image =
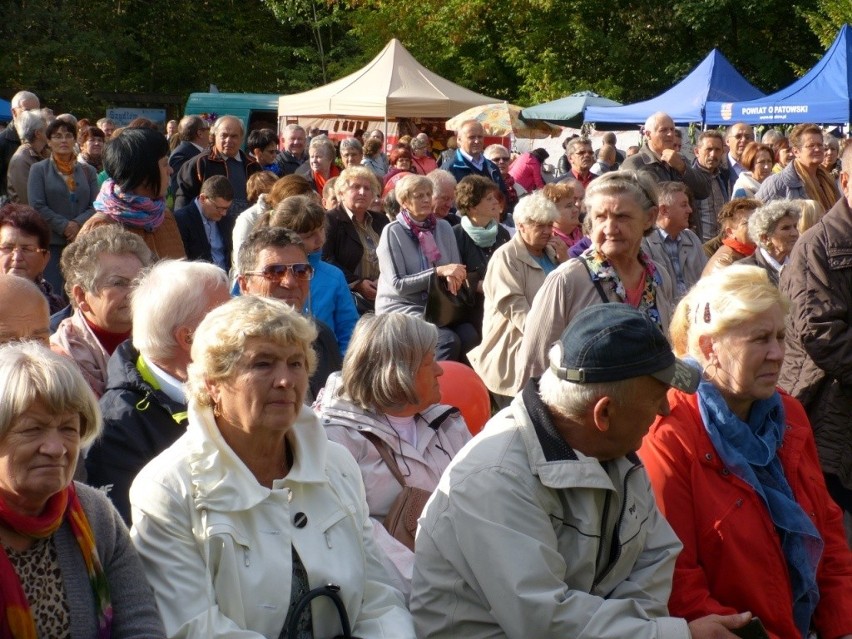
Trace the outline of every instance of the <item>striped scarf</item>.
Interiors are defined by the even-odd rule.
[[[112,179],[108,179],[103,184],[93,206],[97,210],[117,222],[130,227],[143,229],[150,233],[159,228],[165,218],[166,203],[163,198],[152,199],[147,197],[121,191]]]
[[[40,515],[33,517],[26,516],[12,510],[0,496],[0,524],[22,535],[35,539],[47,538],[54,534],[66,519],[76,539],[85,563],[97,606],[98,628],[98,639],[110,639],[113,614],[107,578],[98,556],[93,533],[77,496],[73,483],[51,497]],[[0,547],[0,639],[37,639],[36,625],[28,602],[17,574],[5,551]]]

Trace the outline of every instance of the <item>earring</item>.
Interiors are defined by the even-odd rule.
[[[712,381],[715,377],[718,371],[717,367],[715,363],[712,362],[705,366],[702,372],[702,377],[708,382]],[[712,366],[712,372],[710,371]]]
[[[213,407],[213,412],[214,416],[218,418],[222,417],[222,413],[220,408],[218,402],[214,402]]]

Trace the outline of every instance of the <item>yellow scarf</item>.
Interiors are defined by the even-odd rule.
[[[823,207],[825,211],[830,210],[840,197],[835,181],[831,174],[821,166],[817,167],[816,179],[812,178],[811,176],[798,160],[794,160],[795,169],[797,173],[802,180],[807,194],[810,199],[818,201]]]
[[[65,180],[70,193],[74,193],[76,190],[76,183],[73,175],[76,162],[76,157],[72,154],[68,160],[62,160],[53,153],[52,158],[58,170]]]

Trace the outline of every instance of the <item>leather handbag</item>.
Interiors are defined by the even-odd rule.
[[[340,587],[334,584],[329,584],[311,590],[302,597],[295,605],[291,616],[286,628],[287,634],[281,634],[282,638],[286,635],[287,639],[292,639],[297,636],[298,623],[306,607],[310,604],[313,599],[323,596],[331,599],[338,613],[339,618],[343,634],[337,635],[332,639],[359,639],[351,634],[351,628],[347,612],[343,603],[338,594]]]
[[[445,278],[439,276],[434,268],[429,281],[428,294],[423,316],[424,320],[433,324],[440,328],[451,326],[469,321],[470,317],[476,306],[475,289],[467,279],[456,295],[451,293]]]
[[[383,522],[384,526],[394,538],[413,551],[418,518],[421,514],[426,503],[431,495],[430,491],[407,485],[397,463],[385,443],[373,433],[363,432],[364,436],[374,445],[385,463],[402,488],[400,493],[392,504]]]

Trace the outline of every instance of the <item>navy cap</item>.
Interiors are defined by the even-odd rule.
[[[557,345],[561,347],[559,356],[551,354],[550,369],[560,379],[580,384],[588,383],[614,382],[649,375],[670,386],[689,393],[695,393],[700,380],[699,371],[675,357],[664,335],[646,313],[622,303],[605,303],[587,307],[577,314],[562,334]]]

